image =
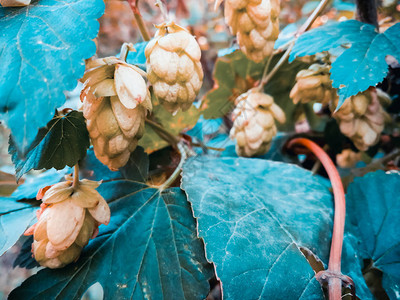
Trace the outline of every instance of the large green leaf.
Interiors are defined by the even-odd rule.
[[[353,233],[361,242],[361,247],[357,250],[359,256],[364,259],[372,259],[373,263],[373,267],[380,269],[383,273],[383,286],[391,299],[397,299],[400,294],[400,217],[400,196],[399,192],[400,180],[400,173],[385,173],[382,171],[378,171],[356,179],[349,186],[347,195],[348,219],[353,227]]]
[[[35,140],[31,145],[25,157],[20,157],[14,141],[10,138],[9,152],[12,156],[13,163],[15,164],[17,179],[32,169],[38,170],[54,168],[60,170],[67,166],[73,167],[80,160],[85,157],[86,151],[90,145],[89,136],[84,118],[82,112],[73,111],[63,116],[56,115],[46,126],[40,130]]]
[[[215,158],[204,156],[191,159],[184,164],[182,185],[193,207],[194,215],[197,219],[199,235],[205,240],[207,258],[215,264],[217,275],[221,280],[225,299],[323,299],[322,292],[314,277],[314,272],[301,252],[299,247],[306,247],[326,262],[329,252],[332,223],[332,198],[327,181],[317,176],[313,176],[310,172],[293,165],[257,159],[233,158]]]
[[[1,62],[0,69],[0,116],[10,128],[18,148],[24,155],[36,137],[39,128],[46,126],[53,116],[55,109],[61,106],[65,101],[64,91],[73,89],[84,72],[84,59],[91,57],[96,52],[95,44],[92,40],[96,37],[99,27],[97,20],[104,12],[104,4],[102,0],[68,0],[64,1],[50,0],[39,0],[26,7],[20,8],[6,8],[0,7],[0,58]]]
[[[291,53],[290,60],[293,60],[297,56],[313,55],[319,52],[328,51],[344,45],[352,47],[345,50],[335,61],[332,65],[331,72],[332,86],[339,89],[340,102],[339,102],[338,109],[347,98],[360,92],[364,91],[382,81],[388,72],[388,66],[385,60],[387,55],[393,55],[399,62],[400,58],[400,24],[396,24],[391,27],[382,33],[378,33],[374,26],[354,20],[350,20],[344,22],[325,25],[305,33],[299,37]]]
[[[105,299],[204,299],[209,291],[208,279],[213,275],[211,265],[205,260],[203,244],[196,234],[196,224],[184,193],[178,188],[170,189],[162,192],[131,180],[121,179],[114,179],[104,182],[98,189],[111,205],[111,220],[108,226],[101,225],[99,234],[84,250],[78,261],[62,269],[44,269],[28,279],[10,294],[10,299],[80,299],[86,290],[98,281],[103,287]]]
[[[21,235],[35,218],[36,216],[35,212],[38,208],[31,205],[27,203],[18,202],[12,198],[5,198],[1,197],[0,200],[0,255],[1,255],[17,242],[17,241]]]

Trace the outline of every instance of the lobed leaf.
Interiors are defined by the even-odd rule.
[[[257,159],[233,158],[216,158],[204,156],[192,158],[184,164],[182,186],[188,195],[188,199],[192,203],[194,214],[198,221],[198,232],[205,242],[207,258],[215,264],[216,272],[221,281],[225,299],[324,299],[321,289],[314,277],[315,273],[298,247],[307,247],[326,263],[329,251],[332,223],[332,198],[327,182],[322,178],[314,176],[310,172],[293,165]]]
[[[184,193],[178,188],[170,189],[163,192],[132,180],[120,179],[113,179],[102,183],[98,190],[109,202],[111,210],[111,220],[108,226],[101,225],[99,234],[84,250],[79,260],[62,269],[44,269],[28,279],[10,294],[9,299],[43,299],[43,297],[54,299],[80,299],[87,289],[98,281],[103,288],[105,299],[141,299],[145,298],[158,299],[204,299],[209,291],[208,279],[213,275],[212,266],[205,260],[203,244],[196,236],[196,224]]]
[[[96,49],[95,44],[92,40],[96,37],[99,27],[97,20],[104,12],[104,2],[100,0],[87,1],[83,0],[68,0],[64,1],[50,0],[40,0],[22,8],[10,8],[0,7],[0,26],[2,33],[0,37],[0,58],[2,63],[0,67],[0,116],[11,130],[16,145],[22,154],[26,154],[37,134],[39,129],[45,126],[53,117],[55,109],[61,106],[65,101],[64,91],[71,90],[76,86],[77,80],[83,75],[85,68],[84,59],[88,58],[95,54]]]

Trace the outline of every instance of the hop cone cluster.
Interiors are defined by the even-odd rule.
[[[266,57],[271,55],[273,51],[275,41],[278,37],[279,33],[279,26],[280,0],[225,0],[225,17],[226,23],[230,26],[232,34],[236,34],[238,42],[242,51],[246,54],[247,57],[256,62],[260,62]]]
[[[333,114],[333,117],[337,120],[341,132],[352,140],[355,146],[362,151],[366,151],[371,146],[375,145],[379,140],[380,135],[384,128],[385,118],[386,114],[378,98],[371,95],[370,91],[366,91],[355,96],[348,98],[343,104],[338,111]],[[337,97],[331,102],[331,110],[334,111],[337,107],[339,98]],[[381,97],[385,97],[383,93]]]
[[[277,129],[275,123],[275,119],[281,123],[285,123],[285,114],[279,106],[275,104],[273,98],[269,95],[253,90],[249,90],[249,91],[239,96],[236,100],[236,106],[232,114],[232,118],[234,122],[230,134],[231,139],[236,138],[236,151],[238,155],[248,157],[265,154],[269,150],[272,139],[277,134]]]
[[[144,135],[145,117],[152,107],[150,92],[148,91],[146,83],[142,76],[146,75],[143,71],[136,67],[126,63],[113,57],[93,60],[88,64],[88,68],[82,80],[85,86],[81,94],[81,99],[83,103],[83,112],[84,116],[87,120],[87,126],[93,145],[96,157],[104,164],[114,171],[125,165],[129,159],[130,155],[135,149],[139,140]]]
[[[24,235],[34,235],[34,242],[32,246],[33,255],[40,265],[51,268],[60,268],[78,259],[83,247],[87,245],[88,241],[97,234],[99,224],[108,224],[110,217],[110,210],[106,202],[99,193],[95,190],[101,183],[85,180],[80,181],[78,186],[73,186],[70,176],[65,178],[68,180],[43,189],[38,192],[37,199],[42,201],[41,210],[37,213],[38,222],[28,229]]]
[[[148,44],[145,50],[145,55],[147,59],[146,66],[147,66],[148,78],[153,87],[154,92],[160,102],[166,109],[172,113],[177,112],[180,108],[184,111],[190,108],[198,93],[202,85],[203,77],[203,70],[200,62],[201,54],[200,48],[194,37],[185,29],[173,22],[157,25],[158,30],[154,37]]]
[[[326,65],[317,64],[313,64],[306,70],[301,70],[296,76],[296,83],[290,92],[290,96],[295,104],[300,103],[307,103],[313,101],[319,102],[323,104],[327,104],[333,99],[337,98],[336,90],[332,86],[330,78],[330,66]]]

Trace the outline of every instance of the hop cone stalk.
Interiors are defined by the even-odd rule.
[[[87,66],[88,68],[82,80],[86,84],[81,94],[81,99],[83,103],[83,113],[87,121],[87,126],[93,145],[96,157],[111,170],[115,171],[126,164],[129,159],[130,155],[135,149],[139,140],[144,135],[145,117],[152,107],[150,93],[147,88],[144,78],[145,72],[136,67],[126,63],[113,57],[93,60]]]
[[[271,55],[273,51],[275,41],[278,37],[279,33],[279,26],[280,0],[225,0],[225,21],[230,27],[232,33],[236,35],[240,47],[247,57],[256,62],[260,62],[266,57]]]
[[[324,104],[328,104],[331,100],[337,98],[336,90],[332,86],[330,78],[330,66],[326,65],[317,64],[313,64],[306,70],[301,70],[296,76],[296,83],[290,92],[290,96],[295,104],[300,103],[306,103],[314,101]]]
[[[110,218],[110,210],[106,202],[99,193],[95,190],[100,184],[99,182],[90,181],[85,179],[80,181],[78,186],[73,186],[71,177],[66,176],[67,181],[42,189],[38,192],[37,199],[42,201],[41,209],[37,214],[38,222],[28,229],[24,235],[34,235],[34,241],[32,245],[32,250],[34,258],[38,261],[40,265],[51,268],[60,268],[78,259],[83,247],[87,245],[89,239],[96,235],[100,224],[108,225]]]
[[[158,30],[154,37],[148,44],[145,51],[148,78],[153,87],[154,92],[160,102],[166,109],[172,113],[177,112],[180,108],[184,111],[190,108],[200,90],[203,80],[203,71],[200,61],[201,55],[201,51],[199,46],[195,39],[187,30],[173,22],[157,25]]]
[[[340,130],[344,135],[350,138],[358,149],[362,151],[366,151],[371,146],[375,145],[379,140],[380,135],[384,128],[385,119],[387,115],[382,106],[377,96],[373,97],[369,91],[367,91],[348,98],[339,109],[333,115],[339,124]],[[339,100],[337,97],[330,105],[331,111],[335,111]],[[380,97],[388,97],[381,93],[380,93]]]
[[[236,151],[238,155],[248,157],[266,154],[265,153],[270,149],[272,138],[277,134],[277,129],[275,124],[275,120],[284,123],[286,119],[284,113],[280,107],[274,103],[273,98],[269,95],[252,90],[249,91],[239,96],[236,100],[236,106],[232,114],[232,118],[234,122],[230,134],[231,139],[236,138]]]

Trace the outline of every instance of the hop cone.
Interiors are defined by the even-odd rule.
[[[151,98],[144,79],[141,76],[146,74],[139,69],[115,58],[98,59],[88,63],[89,68],[82,80],[86,83],[81,95],[81,99],[83,102],[83,113],[87,121],[87,126],[93,145],[96,157],[104,164],[114,171],[125,165],[129,159],[130,155],[135,149],[139,140],[144,134],[145,119],[147,112],[151,110]]]
[[[326,65],[314,64],[306,70],[301,70],[296,76],[296,83],[290,92],[290,96],[295,104],[300,103],[307,103],[313,101],[319,102],[323,104],[327,104],[333,99],[337,98],[336,90],[332,86],[329,73],[330,67]]]
[[[378,97],[373,97],[369,91],[367,91],[348,98],[333,116],[338,122],[341,132],[352,140],[355,146],[362,151],[366,151],[371,146],[375,145],[379,140],[380,135],[384,128],[386,113],[383,108]],[[338,104],[338,97],[331,104],[331,110],[334,111]],[[382,91],[379,97],[387,97]]]
[[[31,2],[31,0],[0,0],[0,5],[4,7],[17,7],[28,6]]]
[[[189,109],[200,89],[202,85],[203,77],[203,70],[200,62],[201,52],[200,48],[194,37],[185,29],[172,22],[159,25],[155,36],[148,44],[145,51],[148,78],[153,87],[154,92],[160,102],[166,109],[172,113],[177,112],[180,108],[185,111]]]
[[[110,217],[110,210],[107,203],[95,189],[100,185],[100,183],[87,180],[80,181],[78,186],[74,188],[70,177],[66,177],[67,181],[59,183],[49,187],[40,190],[37,196],[38,200],[42,200],[41,210],[37,213],[38,222],[28,229],[24,235],[34,235],[34,242],[32,246],[33,255],[40,265],[51,268],[60,268],[78,259],[82,249],[97,232],[99,224],[108,224]]]
[[[234,123],[230,133],[231,138],[237,138],[236,151],[238,155],[248,157],[265,154],[269,150],[272,139],[277,134],[277,129],[275,123],[275,119],[281,123],[285,123],[285,115],[279,106],[275,104],[273,98],[269,95],[252,90],[250,90],[237,98],[236,102],[236,106],[233,112],[232,116]]]
[[[279,33],[279,26],[280,0],[225,0],[225,17],[226,23],[230,26],[232,34],[236,34],[238,42],[242,51],[246,54],[247,57],[256,62],[260,62],[266,57],[271,55],[273,51],[275,41],[278,37]]]

